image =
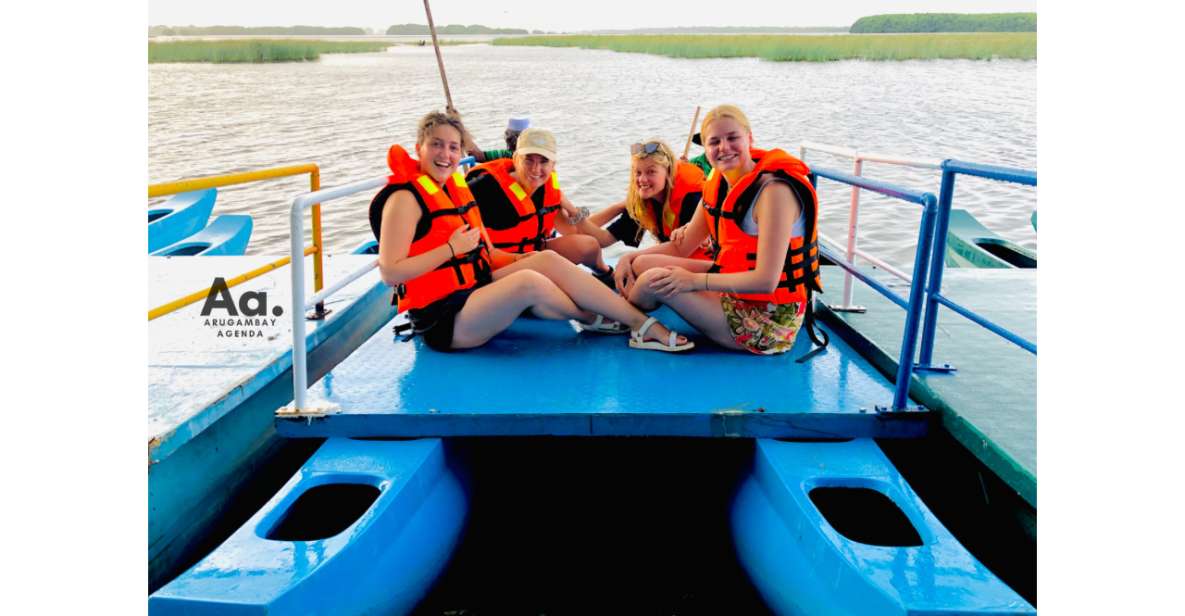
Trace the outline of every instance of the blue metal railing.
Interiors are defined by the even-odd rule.
[[[1038,185],[1036,171],[987,165],[949,159],[942,162],[942,176],[934,234],[935,240],[930,261],[930,275],[926,290],[926,302],[920,354],[917,370],[933,370],[932,359],[939,303],[944,305],[995,334],[1034,354],[1038,351],[1034,343],[960,305],[941,295],[942,281],[945,264],[946,243],[956,176],[960,174],[1032,186]],[[919,278],[915,272],[915,281]]]
[[[810,178],[813,185],[817,185],[817,178],[821,177],[920,205],[924,208],[919,226],[919,233],[910,288],[909,299],[904,299],[856,268],[854,264],[820,246],[821,252],[857,278],[905,310],[907,314],[900,352],[892,410],[904,410],[908,401],[908,393],[924,303],[927,264],[934,238],[934,220],[938,210],[937,199],[932,193],[921,193],[882,182],[823,168],[813,168]]]

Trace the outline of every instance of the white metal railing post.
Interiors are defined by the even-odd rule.
[[[304,296],[303,219],[304,209],[301,205],[302,197],[298,197],[293,203],[290,213],[290,235],[292,290],[291,314],[293,331],[292,366],[294,395],[294,408],[297,413],[301,412],[306,406],[307,377],[306,334],[304,308],[305,304]]]
[[[384,185],[388,180],[385,176],[337,187],[322,189],[299,196],[293,201],[290,212],[290,235],[292,300],[290,306],[293,323],[292,369],[293,373],[293,414],[300,414],[306,410],[308,381],[305,312],[311,305],[324,300],[378,265],[376,259],[314,296],[311,303],[305,301],[303,245],[304,235],[303,215],[305,210],[317,203],[324,204],[332,200]]]

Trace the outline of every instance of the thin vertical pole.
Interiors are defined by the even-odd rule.
[[[694,136],[696,124],[701,110],[701,106],[697,106],[690,127],[683,154],[683,158],[687,157],[692,140]]]
[[[908,393],[914,366],[914,360],[923,305],[924,287],[926,279],[927,257],[930,253],[934,233],[933,224],[937,208],[936,201],[932,194],[927,192],[920,227],[917,252],[916,252],[908,307],[896,379],[896,386],[893,403],[893,410],[904,410],[908,400]]]
[[[447,108],[448,112],[455,112],[451,97],[439,44],[430,9],[428,0],[424,0],[424,5],[433,43],[446,98]]]
[[[849,223],[847,249],[847,262],[854,264],[857,239],[858,219],[860,188],[852,185],[849,215]],[[843,307],[852,308],[853,278],[851,274],[845,270],[845,275],[843,301]],[[862,174],[862,159],[856,158],[852,174],[860,178]]]
[[[290,225],[292,302],[291,313],[293,333],[292,365],[294,397],[294,408],[297,413],[301,412],[306,404],[307,376],[306,334],[304,310],[304,295],[303,228],[303,211],[299,196],[290,210]]]
[[[321,212],[321,207],[319,203],[312,206],[312,238],[315,249],[314,258],[314,292],[320,292],[324,286],[324,275],[323,266],[324,248],[322,235]],[[310,192],[320,191],[319,169],[315,169],[310,174]],[[318,302],[315,309],[316,318],[323,318],[326,314],[324,302]]]
[[[938,303],[935,298],[941,291],[947,245],[947,235],[956,174],[946,168],[946,161],[944,161],[937,215],[934,232],[935,236],[930,268],[919,361],[920,366],[931,366],[935,337],[938,307]]]

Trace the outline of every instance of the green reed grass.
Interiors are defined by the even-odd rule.
[[[558,47],[574,47],[645,53],[680,58],[715,58],[756,57],[773,61],[834,61],[852,59],[875,60],[948,59],[1036,59],[1036,32],[1014,33],[851,35],[607,35],[515,37],[494,39],[493,45],[524,45]]]
[[[392,44],[384,42],[342,41],[313,41],[247,39],[243,40],[207,40],[150,42],[148,51],[149,63],[180,62],[238,63],[294,62],[317,60],[322,53],[361,53],[383,51]]]

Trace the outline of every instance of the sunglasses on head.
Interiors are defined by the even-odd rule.
[[[649,142],[644,144],[640,143],[636,143],[630,146],[630,151],[632,155],[638,155],[642,153],[648,154],[652,154],[659,150],[660,146],[658,142]]]

